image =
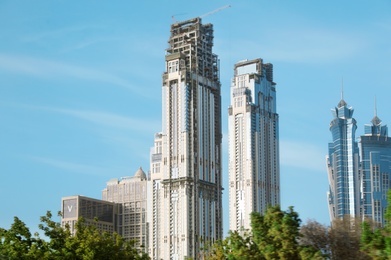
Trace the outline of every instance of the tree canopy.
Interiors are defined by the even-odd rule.
[[[40,238],[38,233],[32,235],[28,227],[19,218],[15,217],[14,222],[8,230],[0,228],[0,259],[19,260],[32,260],[36,259],[49,260],[55,260],[59,259],[64,260],[110,260],[112,259],[137,260],[150,259],[147,255],[135,247],[134,241],[125,241],[121,236],[116,233],[112,234],[105,232],[100,232],[95,225],[85,225],[83,219],[79,220],[76,225],[76,231],[75,235],[71,235],[69,228],[62,228],[60,223],[53,221],[51,212],[47,212],[47,215],[41,217],[41,223],[38,228],[42,230],[46,238]]]
[[[388,204],[385,216],[386,223],[383,228],[379,228],[373,227],[369,221],[364,221],[362,228],[363,229],[361,239],[361,249],[374,259],[380,259],[378,260],[387,259],[391,259],[391,190],[389,190],[387,198]]]
[[[251,213],[251,230],[244,232],[231,231],[225,240],[217,242],[211,251],[208,259],[227,259],[231,260],[252,259],[266,260],[273,259],[284,259],[288,260],[305,259],[322,259],[320,252],[311,246],[304,246],[299,244],[300,230],[300,225],[301,221],[297,212],[293,211],[293,207],[289,207],[287,211],[282,211],[279,206],[269,207],[264,215],[256,212]]]

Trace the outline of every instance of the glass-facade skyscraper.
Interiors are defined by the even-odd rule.
[[[222,146],[221,113],[221,100],[219,74],[219,59],[212,51],[213,43],[213,24],[202,24],[200,17],[188,20],[171,25],[171,33],[165,58],[166,64],[166,70],[163,74],[162,85],[162,131],[155,135],[155,145],[151,154],[151,183],[152,209],[150,218],[150,255],[152,259],[200,259],[201,248],[207,248],[222,237],[222,179],[221,150]]]
[[[268,206],[274,206],[280,203],[280,179],[279,160],[278,115],[276,111],[276,85],[273,81],[273,65],[269,63],[263,63],[262,59],[241,61],[234,66],[234,76],[231,87],[231,102],[228,110],[229,118],[229,198],[230,230],[242,231],[250,228],[250,213],[254,211],[264,213]]]
[[[332,136],[332,142],[329,143],[328,150],[327,163],[329,183],[328,202],[331,222],[335,219],[344,217],[346,215],[353,217],[361,217],[361,199],[360,184],[359,161],[359,151],[357,142],[355,140],[355,133],[357,128],[356,121],[353,117],[354,110],[342,98],[338,105],[331,111],[334,117],[330,124],[330,129]]]
[[[375,115],[371,122],[371,124],[365,125],[365,134],[360,137],[360,146],[361,168],[363,179],[363,217],[372,219],[383,226],[385,223],[384,216],[388,204],[387,199],[387,193],[390,188],[391,172],[391,140],[388,136],[388,129],[386,125],[382,125],[382,121]]]

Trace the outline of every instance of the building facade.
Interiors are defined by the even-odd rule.
[[[154,145],[151,149],[150,154],[150,170],[151,178],[148,184],[148,223],[150,223],[149,245],[148,252],[149,256],[153,259],[159,259],[160,251],[161,250],[158,243],[161,239],[161,232],[162,227],[159,221],[166,214],[163,210],[162,204],[160,202],[160,195],[162,175],[162,170],[161,166],[162,162],[162,143],[163,137],[162,133],[156,133],[154,140]]]
[[[149,241],[148,236],[147,211],[147,178],[145,173],[140,166],[133,177],[123,177],[119,179],[115,178],[108,181],[106,187],[102,192],[102,200],[116,203],[118,208],[117,223],[117,232],[125,239],[129,241],[134,239],[136,242],[136,246],[141,248],[147,250]]]
[[[388,136],[388,129],[386,125],[382,125],[382,122],[376,114],[369,125],[365,125],[365,134],[360,137],[360,147],[361,171],[363,178],[362,192],[363,204],[363,217],[372,219],[384,227],[385,221],[384,217],[388,203],[387,200],[387,193],[390,188],[391,174],[391,140]]]
[[[361,217],[361,180],[359,170],[359,151],[357,142],[355,140],[355,133],[357,128],[356,121],[353,117],[353,108],[348,106],[346,102],[342,98],[338,105],[332,111],[334,117],[330,124],[330,129],[332,136],[332,142],[329,143],[328,150],[328,155],[326,158],[329,182],[329,191],[327,195],[328,199],[330,218],[332,222],[335,219],[344,217],[346,215],[353,217]]]
[[[151,259],[171,259],[200,258],[202,253],[200,249],[206,247],[222,237],[222,209],[221,146],[222,139],[221,124],[221,104],[218,57],[212,52],[213,42],[213,24],[202,24],[201,18],[195,18],[183,22],[172,24],[168,48],[166,52],[166,70],[163,75],[162,86],[162,131],[155,136],[155,147],[151,157],[151,182],[153,201],[151,240]]]
[[[263,63],[262,59],[238,62],[234,68],[234,76],[230,90],[231,101],[228,111],[229,117],[228,121],[229,135],[229,208],[230,230],[240,231],[246,229],[250,229],[250,213],[254,211],[264,213],[268,206],[274,206],[280,203],[280,187],[278,115],[276,109],[276,85],[273,81],[273,65],[269,63]]]
[[[93,225],[97,227],[101,232],[107,232],[111,234],[117,231],[116,221],[118,209],[116,204],[111,202],[96,199],[83,196],[70,196],[62,198],[62,213],[61,224],[63,228],[68,225],[72,234],[74,235],[76,231],[76,223],[80,217],[83,217],[86,225]]]

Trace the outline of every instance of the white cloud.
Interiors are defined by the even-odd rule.
[[[57,168],[73,172],[81,173],[89,175],[93,175],[98,176],[96,175],[104,176],[113,171],[111,170],[100,167],[83,164],[76,163],[53,159],[51,158],[44,157],[30,156],[32,157],[28,157],[34,161],[48,165]]]
[[[336,62],[360,54],[369,42],[364,36],[342,31],[341,32],[324,30],[320,28],[300,27],[293,27],[281,29],[273,28],[273,32],[266,29],[260,36],[255,36],[250,40],[239,38],[238,40],[230,39],[225,39],[226,43],[221,43],[221,51],[219,50],[220,55],[228,56],[229,57],[233,56],[235,62],[247,58],[252,59],[254,53],[259,53],[259,55],[267,61],[278,62],[276,61],[302,63],[313,63]],[[236,58],[232,55],[241,55]],[[225,46],[231,46],[228,50]],[[267,35],[266,39],[262,35]]]
[[[151,132],[152,134],[161,130],[161,124],[160,120],[153,119],[147,118],[139,118],[126,116],[108,112],[102,111],[92,110],[70,109],[51,107],[30,105],[15,103],[0,102],[0,105],[18,108],[27,109],[41,110],[49,112],[53,112],[75,117],[92,123],[97,124],[103,127],[108,127],[127,130],[133,130],[145,133],[146,132]]]
[[[313,171],[322,172],[326,171],[326,164],[325,159],[326,155],[323,150],[318,147],[314,145],[309,143],[292,141],[280,140],[280,161],[281,165],[300,168]]]
[[[280,140],[280,163],[282,166],[300,168],[312,171],[321,172],[326,171],[326,163],[325,159],[326,155],[322,146],[322,149],[312,144],[303,142],[290,141],[284,140]],[[226,132],[223,136],[223,143],[224,149],[223,153],[228,153],[228,135]]]
[[[160,122],[156,120],[146,119],[133,118],[112,113],[104,112],[100,111],[82,110],[67,109],[49,108],[45,108],[45,109],[61,113],[79,118],[102,126],[117,128],[122,129],[128,129],[135,130],[141,132],[157,132],[160,128]]]
[[[57,80],[62,77],[63,78],[69,77],[82,80],[101,82],[126,88],[142,96],[148,97],[149,93],[145,93],[142,88],[133,86],[132,83],[125,79],[115,75],[103,71],[60,62],[47,60],[43,59],[20,56],[11,55],[0,53],[0,70],[36,77]]]
[[[95,25],[82,25],[74,26],[59,28],[55,30],[44,31],[37,33],[38,32],[31,33],[27,35],[21,37],[21,40],[28,43],[35,43],[40,42],[40,43],[48,41],[49,40],[62,38],[60,39],[69,38],[74,34],[83,34],[88,33],[91,31],[97,30],[101,30],[106,28],[106,26],[102,26],[94,24]]]
[[[332,62],[344,59],[359,53],[360,51],[364,47],[365,41],[354,36],[343,33],[337,33],[319,30],[304,30],[300,31],[286,31],[280,35],[276,35],[278,44],[269,47],[270,51],[267,52],[270,56],[272,60],[281,60],[293,62],[306,62],[313,63]]]

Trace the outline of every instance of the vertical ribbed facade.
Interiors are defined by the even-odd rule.
[[[229,208],[230,230],[250,229],[250,213],[254,211],[264,213],[268,206],[274,206],[280,203],[280,183],[278,115],[276,111],[276,85],[273,81],[273,66],[269,63],[264,64],[261,58],[255,60],[239,62],[235,65],[234,76],[231,87],[231,101],[228,111],[229,117],[228,121],[229,133]]]
[[[202,253],[200,249],[207,247],[217,240],[222,238],[222,193],[221,170],[221,103],[218,58],[212,51],[213,41],[213,26],[209,24],[202,25],[200,17],[171,25],[171,34],[166,55],[166,70],[163,75],[162,90],[162,131],[155,139],[155,145],[161,144],[160,150],[156,148],[151,156],[151,167],[155,167],[156,172],[151,171],[151,193],[153,197],[152,203],[153,207],[150,251],[152,259],[185,259],[186,257],[199,258]]]
[[[118,208],[118,215],[116,223],[117,227],[117,232],[125,239],[129,241],[134,239],[136,242],[136,246],[143,250],[147,251],[148,245],[147,211],[147,179],[143,170],[140,167],[133,177],[123,177],[120,179],[114,178],[107,182],[107,186],[102,192],[102,200],[105,201],[115,202]]]
[[[332,142],[329,143],[328,149],[329,151],[326,160],[328,172],[329,184],[329,191],[327,195],[328,199],[330,218],[332,222],[335,219],[344,217],[346,215],[353,217],[361,217],[361,190],[360,192],[361,180],[359,170],[359,152],[358,145],[355,139],[355,133],[357,128],[356,124],[356,120],[352,117],[354,112],[353,108],[349,107],[342,98],[337,107],[332,110],[334,118],[330,124],[330,129],[332,136]]]
[[[372,219],[380,224],[384,227],[385,221],[384,217],[388,203],[387,200],[387,193],[390,188],[391,174],[391,140],[388,136],[388,129],[386,125],[382,125],[381,120],[375,115],[371,122],[373,124],[365,125],[365,134],[360,137],[361,172],[363,177],[363,217]]]

